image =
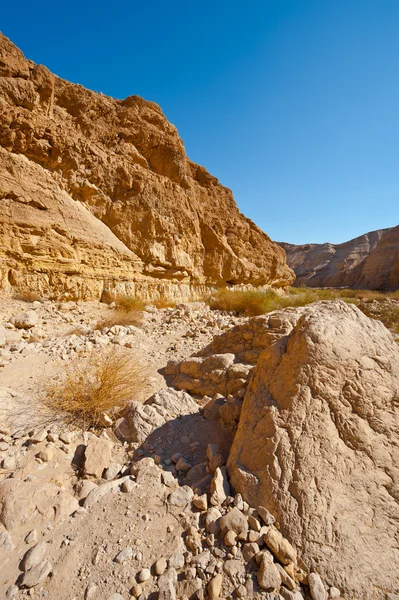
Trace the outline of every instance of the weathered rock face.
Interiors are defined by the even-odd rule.
[[[168,122],[157,105],[134,96],[118,101],[57,78],[45,68],[30,61],[5,37],[0,34],[0,180],[1,287],[9,292],[32,288],[44,293],[58,292],[77,297],[99,297],[103,289],[118,287],[132,293],[144,293],[153,286],[169,297],[177,287],[181,298],[203,292],[205,286],[227,283],[282,286],[293,282],[293,273],[286,265],[284,251],[248,219],[239,213],[231,193],[203,168],[189,161],[175,127]]]
[[[280,243],[287,253],[287,261],[290,267],[295,271],[296,277],[295,285],[300,286],[304,285],[312,287],[343,287],[347,286],[359,289],[393,290],[399,288],[399,226],[393,228],[374,231],[342,244],[316,244],[296,245],[285,243]]]
[[[354,306],[339,301],[318,303],[296,310],[296,324],[292,318],[295,311],[290,311],[285,333],[280,336],[270,335],[270,343],[260,356],[245,397],[238,429],[228,461],[231,485],[253,506],[263,505],[275,515],[283,531],[312,569],[318,570],[329,584],[344,590],[344,597],[384,599],[387,593],[397,593],[399,589],[398,549],[399,497],[399,348],[388,330],[379,322],[370,320]]]

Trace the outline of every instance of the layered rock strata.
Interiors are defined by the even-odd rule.
[[[280,243],[286,252],[288,265],[295,271],[296,277],[295,285],[313,287],[350,287],[360,289],[394,290],[399,288],[399,226],[393,228],[373,231],[345,243],[334,245],[329,243],[297,245],[285,243]]]
[[[230,192],[203,168],[190,161],[175,127],[167,121],[158,105],[136,96],[115,100],[60,79],[45,68],[30,61],[4,36],[0,34],[0,224],[1,288],[10,294],[32,289],[42,294],[78,298],[99,298],[103,292],[116,289],[123,293],[137,293],[149,297],[163,295],[183,298],[201,294],[210,286],[230,284],[283,286],[292,283],[294,276],[286,264],[284,251],[239,211]]]

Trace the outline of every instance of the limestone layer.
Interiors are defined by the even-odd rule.
[[[284,251],[238,210],[230,190],[224,187],[202,167],[190,161],[175,127],[167,121],[159,106],[136,96],[116,100],[60,79],[45,68],[30,61],[5,37],[0,34],[0,162],[1,173],[0,202],[0,224],[1,288],[9,292],[21,291],[28,287],[47,294],[61,294],[78,297],[99,297],[104,289],[119,287],[131,291],[161,290],[165,295],[179,294],[183,297],[210,286],[229,284],[284,286],[293,283],[294,275],[287,265]]]

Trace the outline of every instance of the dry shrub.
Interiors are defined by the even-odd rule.
[[[244,291],[224,289],[219,290],[206,301],[211,309],[232,312],[247,316],[254,316],[259,315],[279,309],[294,306],[303,306],[323,298],[319,298],[315,291],[305,288],[285,295],[279,294],[275,290],[271,289],[263,291],[253,290]],[[322,294],[326,296],[329,294]]]
[[[145,308],[145,302],[141,299],[135,296],[117,296],[115,300],[115,304],[120,311],[128,312],[141,311]]]
[[[111,310],[109,315],[98,321],[93,329],[100,330],[106,328],[110,328],[116,325],[125,326],[133,325],[138,327],[142,322],[142,310],[132,310],[128,311],[117,308]]]
[[[377,305],[366,303],[361,303],[358,305],[360,309],[365,314],[369,317],[374,319],[379,320],[389,329],[390,329],[396,333],[399,333],[399,305],[391,303],[382,302]]]
[[[29,303],[31,303],[35,301],[41,301],[42,299],[41,295],[37,292],[31,291],[24,291],[12,297],[16,300],[23,301]]]
[[[83,429],[94,428],[102,426],[104,413],[114,418],[122,413],[128,402],[132,400],[143,400],[145,395],[150,390],[147,371],[134,357],[131,352],[120,349],[93,351],[89,356],[71,361],[66,367],[64,372],[59,378],[43,384],[37,409],[38,418],[42,425],[61,424],[71,426],[77,426]]]
[[[156,300],[151,302],[152,305],[159,309],[166,308],[175,308],[176,306],[176,302],[169,300],[164,296],[161,296],[160,298]]]

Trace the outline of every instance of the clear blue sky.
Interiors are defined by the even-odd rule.
[[[160,104],[169,120],[176,124],[191,159],[201,164],[233,191],[239,207],[274,239],[297,243],[330,241],[337,243],[375,229],[399,224],[399,0],[206,0],[96,1],[86,0],[62,2],[22,0],[3,3],[0,15],[0,29],[22,49],[28,58],[48,66],[56,75],[120,99],[135,93]]]

